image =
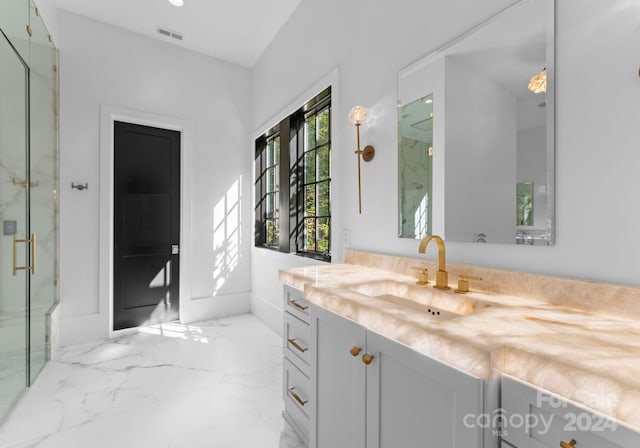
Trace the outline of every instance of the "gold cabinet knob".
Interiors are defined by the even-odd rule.
[[[354,357],[358,356],[361,351],[361,348],[357,346],[353,345],[350,350],[350,354]]]
[[[367,353],[362,356],[362,362],[367,366],[371,364],[374,359],[374,356],[370,354]]]
[[[576,447],[577,443],[577,441],[573,439],[571,439],[571,441],[567,443],[568,442],[561,441],[560,443],[560,447],[563,448],[572,448]]]

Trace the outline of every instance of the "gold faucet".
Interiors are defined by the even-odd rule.
[[[434,286],[436,288],[446,290],[451,288],[448,285],[448,274],[446,270],[445,244],[442,238],[436,235],[428,236],[422,239],[420,243],[418,253],[425,253],[428,245],[431,240],[435,240],[438,246],[438,270],[436,274],[436,282]]]

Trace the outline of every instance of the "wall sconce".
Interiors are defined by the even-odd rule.
[[[541,93],[546,93],[547,85],[547,77],[546,66],[541,72],[533,76],[530,81],[528,85],[528,90],[529,90],[536,94]]]
[[[360,125],[367,119],[367,112],[364,107],[357,105],[350,110],[349,117],[350,121],[356,126],[357,136],[357,149],[355,152],[358,158],[358,189],[359,209],[359,213],[362,214],[361,187],[361,158],[366,162],[372,161],[375,155],[375,150],[373,146],[367,145],[364,149],[360,150]]]

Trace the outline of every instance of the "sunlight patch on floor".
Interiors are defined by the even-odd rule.
[[[209,340],[204,334],[201,328],[196,326],[176,323],[163,323],[140,328],[139,331],[143,333],[161,336],[169,338],[178,338],[208,344]]]

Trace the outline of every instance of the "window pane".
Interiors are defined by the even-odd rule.
[[[318,252],[329,253],[330,247],[330,218],[318,218],[317,221],[317,226],[316,230],[317,236],[317,247],[316,249]]]
[[[315,116],[310,116],[312,117],[307,118],[305,122],[304,128],[305,140],[305,146],[304,150],[307,151],[316,147],[316,131]]]
[[[317,116],[317,146],[327,143],[329,140],[329,107],[319,112]]]
[[[310,151],[304,155],[305,179],[305,183],[315,182],[316,178],[316,151]]]
[[[318,194],[317,200],[318,204],[318,211],[317,216],[330,216],[330,196],[329,181],[321,182],[322,183],[317,184]]]
[[[261,178],[260,182],[261,186],[262,198],[268,193],[267,188],[267,177],[266,173],[264,173]]]
[[[317,171],[318,181],[330,178],[330,153],[328,145],[324,146],[317,151]]]
[[[314,183],[313,185],[309,185],[305,187],[305,203],[304,216],[316,216],[316,187]]]
[[[279,165],[276,165],[273,170],[274,170],[274,191],[279,191],[279,183],[280,179],[279,170]]]
[[[280,160],[280,138],[279,136],[274,139],[274,164],[278,164]]]
[[[270,245],[279,245],[279,228],[274,220],[269,220],[266,222],[266,226],[267,244]]]
[[[274,191],[275,189],[275,168],[269,168],[267,171],[267,192],[269,193]]]
[[[272,166],[273,164],[273,141],[269,141],[267,142],[266,155],[266,166]]]
[[[316,236],[315,222],[315,218],[309,218],[305,220],[305,231],[304,229],[305,237],[305,242],[304,246],[306,251],[315,251],[316,249],[315,234]]]
[[[273,194],[268,194],[266,200],[265,215],[266,218],[273,218],[275,217],[274,212],[275,211],[274,196]]]

